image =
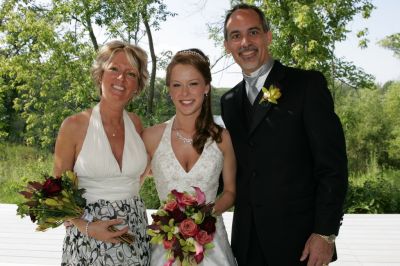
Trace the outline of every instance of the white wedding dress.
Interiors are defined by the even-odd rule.
[[[219,182],[219,178],[223,165],[223,155],[215,141],[210,140],[206,143],[202,153],[195,164],[189,172],[186,172],[177,159],[171,145],[171,129],[174,117],[167,124],[159,145],[156,150],[151,163],[151,166],[159,198],[162,201],[166,199],[171,190],[175,189],[181,192],[185,191],[190,192],[194,192],[192,186],[197,186],[205,193],[207,202],[215,201]],[[213,249],[206,251],[204,259],[200,265],[209,266],[213,265],[218,266],[225,266],[236,265],[223,221],[222,216],[217,217],[216,231],[213,242],[215,246]],[[163,245],[155,245],[152,247],[151,262],[150,266],[163,266],[166,261],[165,250]],[[175,261],[174,265],[178,265]]]

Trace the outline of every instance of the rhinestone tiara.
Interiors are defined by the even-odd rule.
[[[196,56],[200,58],[204,61],[208,62],[208,59],[200,54],[200,53],[190,50],[183,50],[176,53],[179,54],[187,54]]]

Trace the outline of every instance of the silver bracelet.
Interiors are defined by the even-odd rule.
[[[81,220],[82,218],[83,220],[92,222],[94,218],[93,215],[92,216],[89,212],[88,214],[85,210],[85,213],[81,216]]]
[[[85,232],[87,237],[89,237],[88,232],[89,224],[92,222],[88,221],[87,222],[85,228]]]

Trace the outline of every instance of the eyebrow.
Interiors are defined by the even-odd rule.
[[[258,26],[254,26],[256,27],[252,27],[248,29],[247,28],[247,32],[254,30],[258,30],[262,31],[262,28]],[[240,33],[240,30],[234,30],[230,32],[229,35],[230,36],[237,33]]]
[[[252,27],[247,30],[247,31],[256,30],[262,30],[262,28],[258,26],[254,27]]]

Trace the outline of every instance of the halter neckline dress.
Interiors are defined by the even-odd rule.
[[[135,241],[130,245],[123,243],[115,244],[99,241],[84,235],[75,227],[67,228],[66,236],[64,240],[62,261],[62,265],[135,265],[140,266],[149,265],[150,255],[149,239],[146,233],[147,219],[146,211],[143,201],[139,198],[140,176],[145,169],[147,162],[147,154],[143,143],[126,111],[123,112],[123,117],[125,132],[125,139],[121,169],[112,152],[111,147],[103,126],[100,113],[100,105],[96,104],[92,111],[86,135],[80,152],[74,166],[74,171],[79,179],[79,187],[87,189],[84,195],[87,201],[85,212],[101,220],[120,218],[125,222],[115,227],[122,227],[129,226],[129,233],[134,235]]]

